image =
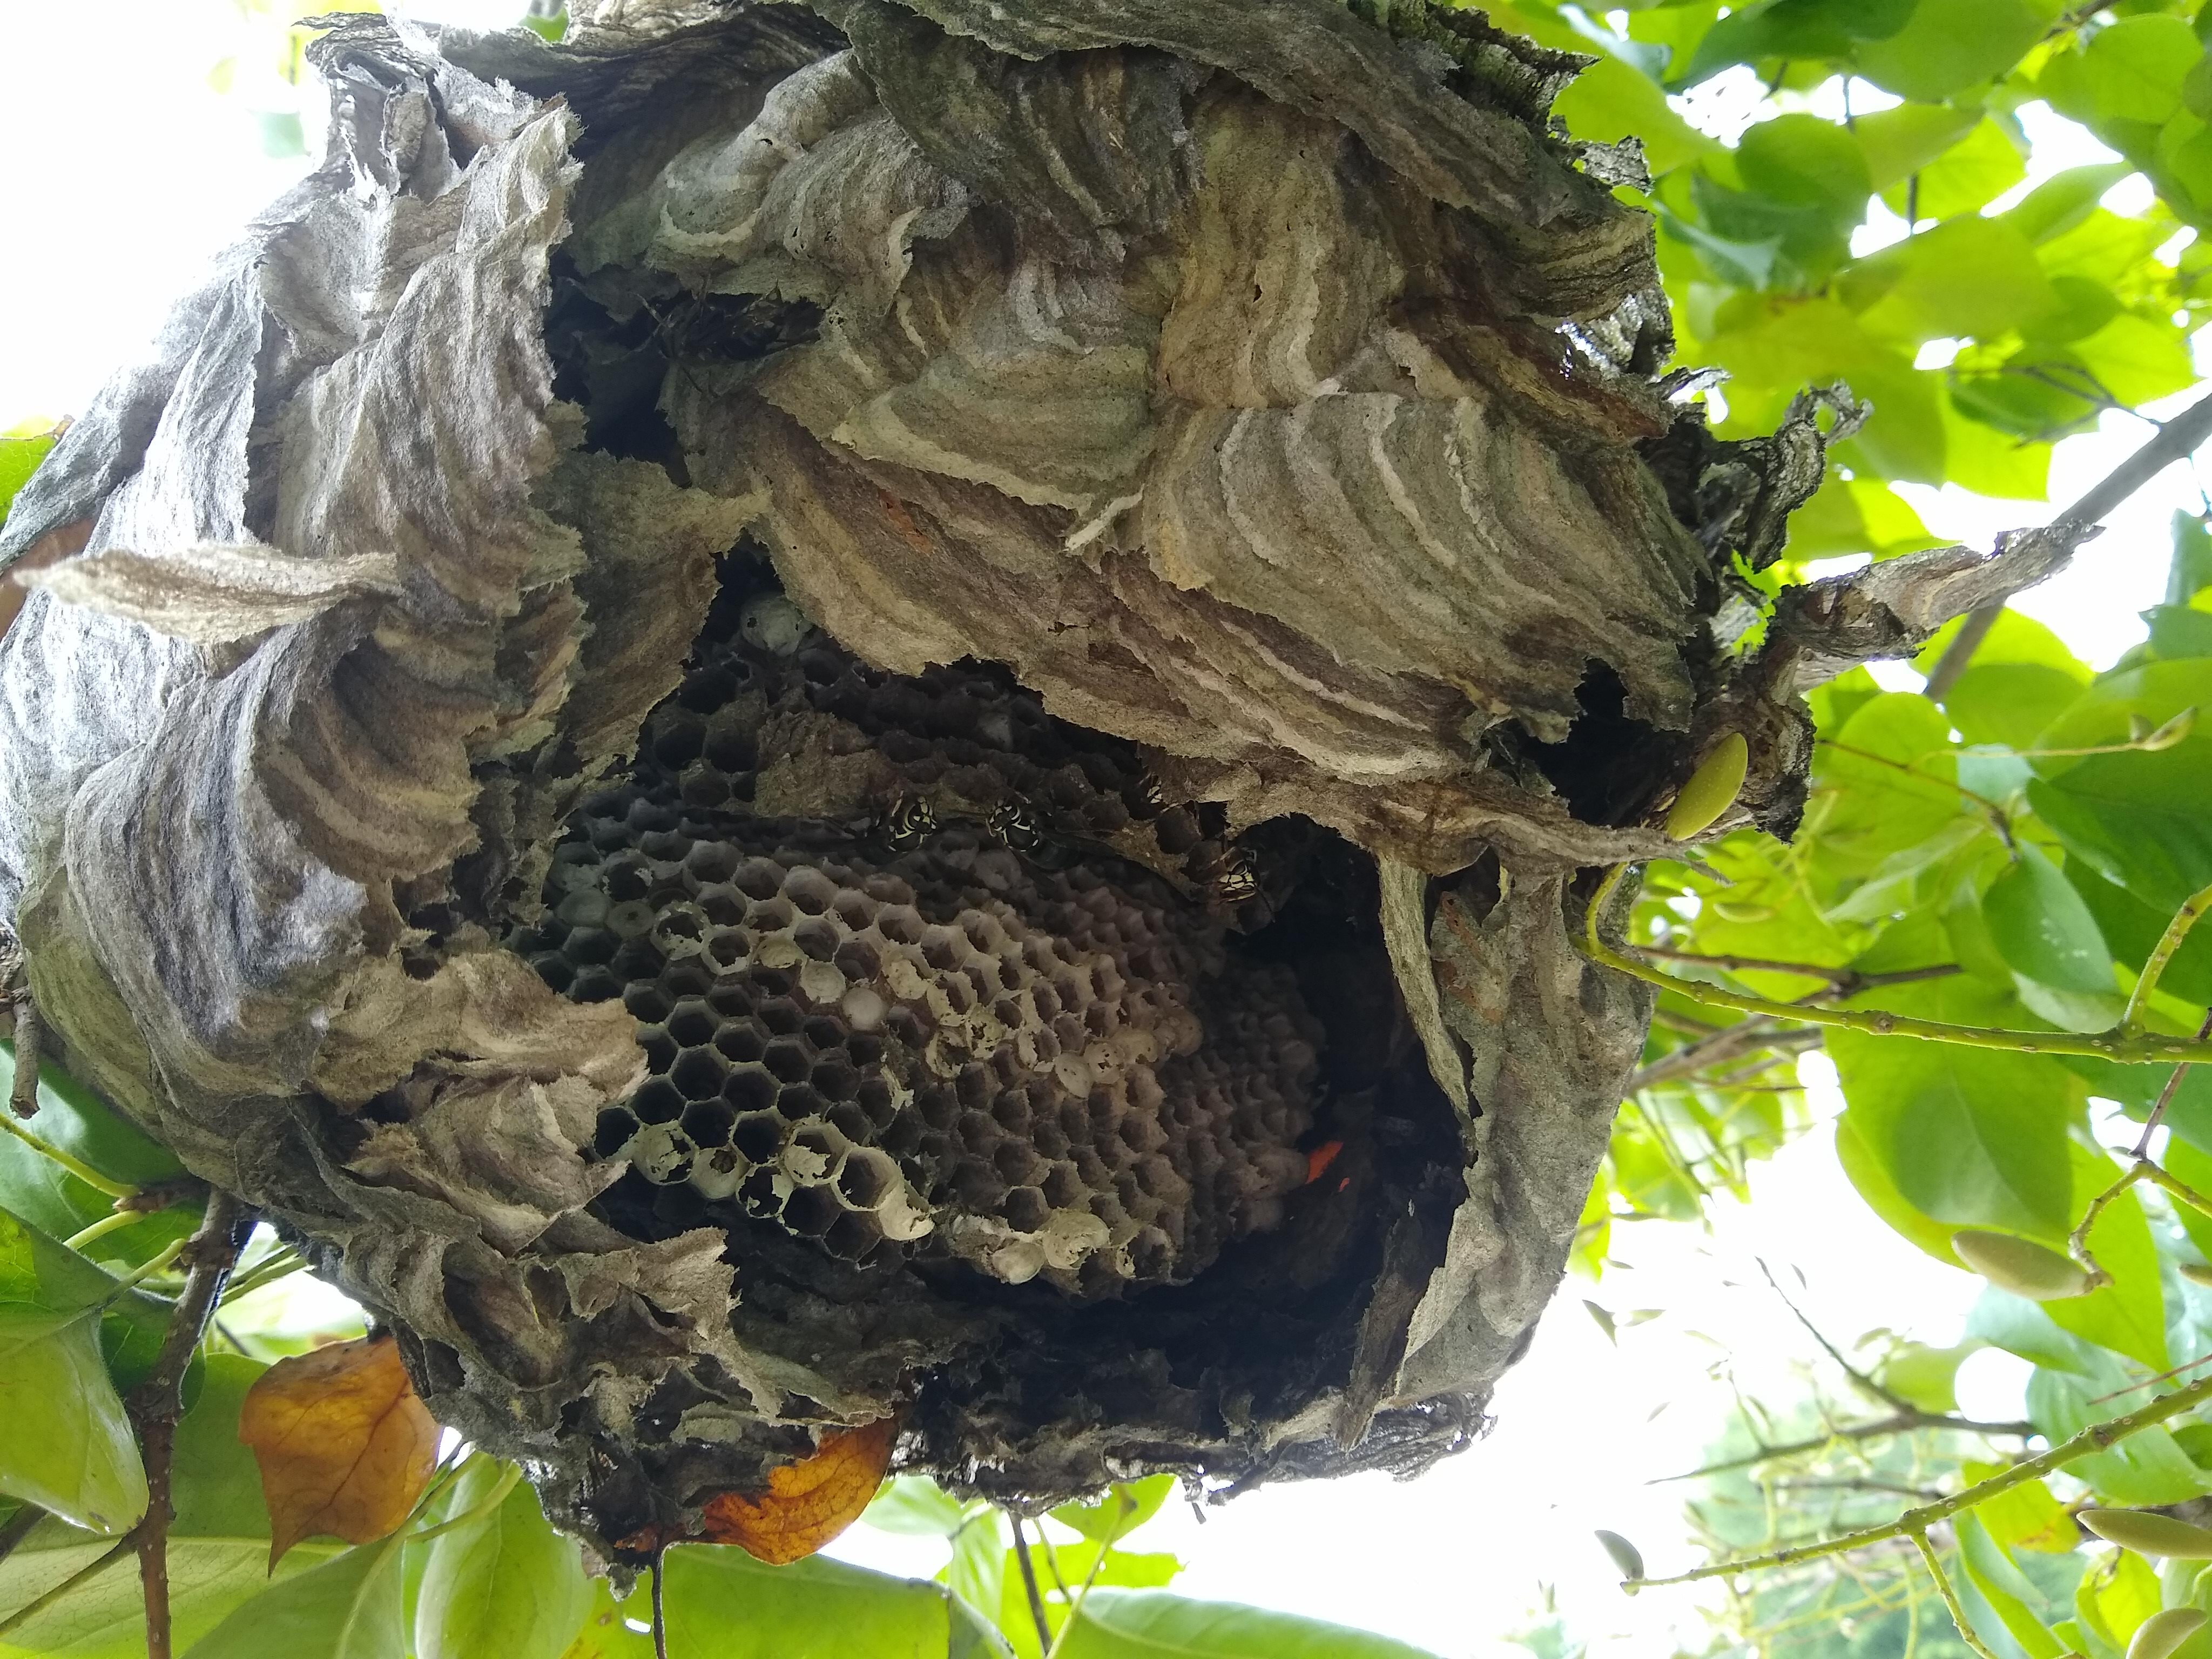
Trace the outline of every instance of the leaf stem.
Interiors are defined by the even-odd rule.
[[[2164,971],[2205,910],[2212,908],[2212,886],[2208,886],[2191,896],[2176,912],[2148,959],[2131,992],[2119,1028],[2124,1036],[2139,1032],[2149,999]]]
[[[2133,1155],[2138,1158],[2148,1158],[2151,1140],[2185,1078],[2190,1064],[2185,1061],[2175,1066],[2147,1117],[2143,1129],[2133,1151]],[[2212,1037],[2212,1009],[2209,1009],[2198,1030],[2199,1041]]]
[[[655,1659],[668,1659],[664,1585],[665,1565],[666,1547],[664,1544],[654,1554],[651,1570],[650,1599],[651,1632]]]
[[[1822,1436],[1761,1448],[1753,1453],[1707,1465],[1674,1475],[1655,1478],[1645,1484],[1668,1484],[1705,1477],[1822,1449],[1838,1442],[1855,1442],[1924,1430],[1974,1434],[1984,1437],[2029,1437],[2038,1431],[2028,1421],[1982,1422],[1914,1408],[1895,1413],[1888,1418],[1832,1430]]]
[[[107,1178],[85,1163],[21,1127],[10,1114],[0,1114],[0,1127],[94,1188],[112,1198],[128,1198],[135,1195],[136,1188]]]
[[[1041,1654],[1049,1650],[1054,1639],[1047,1618],[1022,1517],[1018,1515],[1011,1515],[1017,1563],[1023,1581],[1030,1613],[1037,1633]]]
[[[173,1659],[173,1643],[166,1545],[173,1511],[170,1498],[173,1456],[185,1374],[252,1225],[252,1215],[233,1196],[218,1189],[211,1192],[201,1225],[183,1249],[191,1262],[185,1284],[150,1373],[128,1398],[127,1409],[142,1445],[149,1495],[147,1514],[135,1532],[144,1601],[148,1659]]]
[[[4,1526],[0,1526],[0,1563],[46,1517],[46,1512],[36,1504],[25,1503]]]
[[[0,1638],[6,1637],[133,1550],[136,1547],[143,1524],[125,1534],[99,1558],[0,1620]]]
[[[2212,1042],[2148,1032],[2125,1033],[2117,1029],[2096,1035],[2007,1030],[1929,1020],[1884,1011],[1826,1008],[1807,1003],[1786,1003],[1735,993],[1668,975],[1606,944],[1599,934],[1599,914],[1630,866],[1614,866],[1591,902],[1585,921],[1586,942],[1592,958],[1640,980],[1674,991],[1692,1000],[1739,1012],[1878,1036],[1896,1036],[2004,1052],[2081,1055],[2124,1063],[2212,1062]]]
[[[1759,1555],[1712,1565],[1670,1577],[1625,1582],[1623,1588],[1632,1594],[1646,1588],[1677,1585],[1837,1555],[1913,1534],[2079,1459],[2103,1450],[2140,1431],[2167,1420],[2212,1398],[2212,1378],[2204,1378],[2153,1401],[2132,1413],[2090,1425],[2058,1445],[1945,1498],[1907,1510],[1888,1522]]]
[[[409,1541],[420,1544],[478,1520],[497,1510],[521,1479],[522,1470],[519,1465],[509,1464],[493,1489],[484,1498],[459,1515],[449,1517],[414,1534]]]
[[[1997,1659],[1997,1656],[1984,1644],[1972,1628],[1936,1553],[1928,1539],[1924,1527],[1910,1529],[1907,1534],[1917,1548],[1935,1583],[1936,1589],[1963,1641],[1978,1659]]]
[[[80,1251],[87,1245],[141,1219],[141,1213],[136,1211],[118,1210],[94,1222],[62,1241],[66,1249]]]
[[[2067,1243],[2068,1254],[2082,1267],[2088,1278],[2088,1291],[2112,1284],[2112,1277],[2098,1262],[2087,1244],[2087,1236],[2105,1209],[2139,1182],[2149,1181],[2202,1212],[2212,1216],[2212,1200],[2197,1193],[2154,1162],[2138,1153],[2120,1177],[2091,1200],[2082,1219],[2069,1234]]]

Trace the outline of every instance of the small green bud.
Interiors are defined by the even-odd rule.
[[[2159,751],[2173,747],[2186,739],[2191,734],[2197,714],[2194,706],[2185,708],[2155,728],[2136,737],[2133,746],[2142,751]]]
[[[2087,1273],[2069,1258],[2033,1242],[2008,1234],[1982,1230],[1963,1230],[1951,1236],[1952,1249],[1968,1267],[2000,1288],[2033,1301],[2046,1302],[2081,1295],[2090,1289]]]
[[[2205,1624],[2207,1614],[2194,1607],[2177,1607],[2153,1614],[2138,1627],[2127,1649],[2127,1659],[2166,1659]]]
[[[1625,1579],[1632,1582],[1642,1580],[1645,1576],[1644,1564],[1638,1550],[1623,1536],[1609,1530],[1598,1529],[1595,1535]]]
[[[2142,1555],[2186,1560],[2212,1560],[2212,1530],[2154,1511],[2124,1509],[2088,1508],[2078,1512],[2081,1523],[2100,1537]]]
[[[1711,825],[1734,804],[1742,788],[1748,769],[1748,744],[1742,732],[1730,732],[1718,741],[1697,767],[1668,810],[1663,826],[1666,834],[1677,840],[1687,839]]]

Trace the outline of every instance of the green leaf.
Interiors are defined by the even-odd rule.
[[[1969,215],[1937,226],[1856,262],[1838,276],[1838,290],[1846,304],[1860,311],[1863,326],[1875,336],[1914,343],[1944,337],[1996,338],[2033,318],[2060,309],[2061,298],[2036,262],[2033,246],[2019,231],[1996,219]]]
[[[2083,858],[2138,897],[2170,915],[2212,881],[2212,816],[2204,807],[2212,798],[2212,740],[2194,738],[2164,751],[2095,755],[2081,760],[2056,777],[2040,779],[2029,786],[2029,801],[2039,816],[2058,835],[2070,854]]]
[[[1814,901],[1831,911],[1894,855],[1929,847],[1970,810],[1958,789],[1948,721],[1934,703],[1915,694],[1887,693],[1860,706],[1844,729],[1816,751],[1814,783],[1816,794],[1801,833],[1802,863]],[[1956,848],[1933,848],[1932,858]]]
[[[1982,903],[1991,940],[2008,967],[2024,978],[2057,989],[2113,999],[2116,1020],[2118,1003],[2112,957],[2086,902],[2059,867],[2031,843],[2018,843],[2015,862],[1988,889]]]
[[[2120,1652],[2136,1627],[2160,1609],[2161,1597],[2156,1573],[2141,1556],[2120,1550],[2099,1570],[2083,1574],[2075,1590],[2075,1608],[2081,1624],[2099,1637],[2113,1653]]]
[[[985,1620],[996,1620],[1003,1605],[1008,1554],[997,1508],[981,1504],[963,1520],[952,1541],[952,1555],[941,1577],[947,1588]]]
[[[1960,215],[1974,213],[2024,179],[2026,168],[2021,143],[1995,119],[1984,118],[1972,125],[1963,138],[1918,170],[1912,183],[1896,185],[1883,191],[1884,201],[1902,216],[1909,206],[1918,219],[1947,220]]]
[[[1977,1504],[1973,1511],[1993,1540],[2008,1551],[2022,1548],[2040,1553],[2064,1554],[2075,1548],[2079,1535],[2068,1510],[2057,1500],[2045,1483],[2038,1480],[2011,1487]],[[1976,1485],[2002,1474],[2006,1466],[1966,1460],[1960,1464],[1960,1478],[1966,1485]]]
[[[0,1304],[0,1419],[9,1429],[0,1439],[0,1492],[34,1504],[73,1524],[111,1536],[129,1528],[144,1512],[149,1498],[145,1473],[125,1408],[100,1355],[98,1316],[90,1310],[59,1315],[21,1303]]]
[[[2044,70],[2037,88],[2055,110],[2088,126],[2109,142],[2135,128],[2158,128],[2183,110],[2183,83],[2202,55],[2202,47],[2187,22],[2171,15],[2128,17],[2081,38],[2076,49],[2055,54]]]
[[[1779,58],[1799,60],[1844,57],[1861,41],[1881,39],[1905,27],[1915,0],[1770,0],[1770,3],[1745,5],[1715,24],[1707,33],[1678,81],[1678,88],[1693,86],[1730,66]]]
[[[2039,734],[2080,696],[2080,683],[2062,671],[2034,664],[1977,661],[1954,681],[1942,705],[1969,744],[1996,744],[2020,750],[2032,746]]]
[[[2172,518],[2172,554],[2166,587],[2166,604],[2185,607],[2199,591],[2212,585],[2212,533],[2201,516],[2177,510]]]
[[[1905,27],[1887,39],[1862,46],[1855,55],[1860,74],[1905,100],[1933,103],[2002,74],[2039,40],[2063,9],[2062,0],[1932,0],[1917,7]]]
[[[1887,191],[1931,165],[1971,132],[1978,131],[1986,120],[1978,110],[1905,102],[1893,108],[1859,117],[1851,130],[1865,157],[1870,185],[1877,191]]]
[[[2123,1507],[2163,1506],[2212,1492],[2212,1474],[2193,1464],[2164,1426],[2154,1425],[2131,1435],[2112,1448],[2069,1462],[2066,1473],[2087,1484],[2106,1502]],[[2138,1381],[2114,1362],[2094,1382],[2039,1369],[2030,1378],[2027,1389],[2029,1416],[2054,1444],[2111,1417],[2113,1402],[2098,1398]]]
[[[1961,1565],[2009,1634],[2030,1659],[2059,1659],[2064,1648],[2033,1612],[2028,1603],[2041,1597],[1972,1511],[1957,1517],[1954,1523]]]
[[[428,1547],[414,1620],[416,1659],[473,1659],[496,1652],[503,1659],[558,1659],[582,1628],[591,1605],[591,1589],[576,1541],[556,1533],[544,1519],[537,1493],[527,1481],[518,1481],[491,1512],[434,1537]],[[511,1466],[485,1457],[471,1465],[456,1483],[447,1512],[460,1516],[485,1501]]]
[[[1927,1413],[1948,1413],[1956,1411],[1955,1380],[1959,1367],[1967,1355],[1978,1350],[1981,1345],[1973,1342],[1942,1349],[1917,1342],[1902,1343],[1885,1358],[1876,1377],[1883,1388]]]
[[[295,1577],[283,1579],[239,1607],[187,1650],[184,1659],[404,1659],[406,1649],[400,1571],[404,1531],[374,1544],[357,1547]]]
[[[1929,1218],[1904,1198],[1883,1164],[1870,1149],[1848,1111],[1838,1119],[1834,1130],[1837,1157],[1844,1174],[1875,1215],[1901,1236],[1945,1264],[1963,1269],[1948,1242],[1954,1229]]]
[[[2100,198],[2135,170],[2126,162],[2095,163],[2060,171],[2033,188],[2023,199],[1996,217],[2015,228],[2038,246],[2081,225],[2098,211]]]
[[[1123,1538],[1157,1513],[1176,1485],[1176,1476],[1164,1473],[1134,1483],[1114,1486],[1104,1497],[1094,1502],[1062,1504],[1047,1512],[1052,1519],[1072,1528],[1085,1538],[1110,1543]]]
[[[1878,559],[1939,544],[1911,507],[1879,479],[1842,477],[1832,472],[1814,497],[1790,517],[1788,552],[1792,559],[1809,559],[1847,553],[1869,552]]]
[[[13,499],[54,445],[55,439],[51,434],[33,436],[0,436],[0,521],[3,521]]]
[[[1003,1651],[1000,1637],[941,1585],[869,1571],[817,1555],[781,1568],[765,1565],[733,1547],[684,1546],[667,1553],[664,1595],[672,1659],[910,1659],[939,1655],[962,1659]]]
[[[1192,1600],[1162,1591],[1100,1590],[1088,1598],[1061,1650],[1061,1659],[1433,1659],[1424,1650],[1388,1638],[1317,1620],[1230,1603]]]
[[[1846,1115],[1867,1154],[1901,1198],[1923,1216],[1954,1226],[1991,1226],[2062,1244],[2070,1223],[2072,1182],[2066,1126],[2082,1094],[2079,1081],[2066,1067],[2046,1057],[1838,1031],[1828,1041],[1848,1104]],[[2018,1005],[1966,976],[1889,988],[1880,1000],[1895,1012],[1967,1024],[2017,1028],[2023,1024]]]
[[[1716,142],[1693,128],[1674,110],[1658,84],[1615,57],[1601,57],[1573,79],[1554,103],[1553,112],[1578,140],[1609,143],[1633,135],[1643,143],[1648,167],[1656,177],[1696,161],[1719,148]]]
[[[896,1534],[949,1537],[961,1530],[966,1512],[963,1504],[926,1476],[900,1475],[888,1480],[860,1517],[864,1525]]]

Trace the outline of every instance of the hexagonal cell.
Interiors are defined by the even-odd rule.
[[[779,1157],[790,1127],[784,1120],[771,1111],[753,1111],[738,1115],[731,1131],[731,1145],[755,1164],[772,1163]]]
[[[741,1181],[750,1170],[747,1162],[732,1146],[719,1146],[705,1151],[695,1160],[690,1176],[691,1185],[702,1196],[712,1200],[727,1200],[734,1195]]]
[[[738,1114],[720,1098],[696,1100],[685,1109],[679,1125],[696,1146],[702,1149],[722,1147],[728,1144]]]
[[[856,1103],[849,1102],[824,1103],[824,1120],[836,1127],[848,1140],[857,1144],[865,1142],[872,1133],[872,1125]]]
[[[827,1186],[802,1186],[793,1190],[784,1201],[781,1218],[786,1228],[802,1237],[821,1237],[848,1214]]]
[[[722,1021],[702,999],[685,998],[674,1004],[665,1023],[671,1036],[684,1048],[696,1048],[711,1042]]]
[[[744,896],[733,887],[725,884],[702,886],[694,899],[710,926],[725,928],[741,927],[749,907]]]
[[[728,1064],[719,1053],[710,1047],[696,1047],[683,1049],[669,1070],[668,1078],[689,1101],[706,1101],[720,1097],[727,1074]]]
[[[749,1019],[731,1021],[721,1025],[714,1036],[714,1047],[730,1061],[741,1063],[758,1062],[766,1051],[767,1038],[763,1032]]]
[[[804,1083],[781,1085],[776,1096],[776,1109],[786,1120],[795,1123],[823,1116],[826,1104],[811,1087]]]
[[[820,916],[828,911],[836,896],[836,885],[822,870],[800,865],[791,870],[782,884],[782,890],[797,909],[810,916]]]
[[[764,999],[757,1005],[756,1018],[770,1033],[780,1037],[796,1036],[806,1021],[804,1012],[786,996],[779,995]]]
[[[798,988],[803,999],[817,1007],[835,1006],[841,1003],[848,988],[846,976],[827,961],[809,961],[799,970]]]
[[[902,1188],[903,1182],[895,1159],[879,1150],[862,1147],[848,1152],[834,1181],[839,1197],[848,1207],[871,1212],[880,1206]]]
[[[728,878],[730,884],[751,900],[772,899],[780,891],[785,874],[782,866],[768,859],[755,857],[743,860]]]
[[[696,1149],[681,1130],[668,1123],[647,1123],[630,1144],[630,1162],[648,1181],[663,1185],[681,1182],[688,1178]]]
[[[597,1117],[592,1144],[594,1154],[603,1158],[618,1156],[641,1127],[633,1114],[623,1106],[612,1106],[601,1109]]]
[[[606,968],[593,966],[579,971],[566,993],[574,1000],[580,1003],[595,1003],[616,1000],[623,989],[623,982]]]
[[[640,1085],[628,1102],[631,1112],[642,1122],[648,1124],[672,1124],[680,1116],[685,1103],[683,1096],[665,1077],[651,1077]]]
[[[638,1042],[647,1058],[649,1070],[653,1073],[665,1074],[673,1065],[681,1048],[662,1026],[643,1027],[638,1034]]]
[[[1052,1207],[1041,1190],[1034,1186],[1018,1186],[1008,1191],[1001,1212],[1009,1225],[1020,1231],[1031,1232],[1041,1231],[1049,1218]]]
[[[777,1081],[764,1069],[750,1064],[734,1067],[724,1084],[723,1097],[738,1113],[773,1111],[781,1088]]]
[[[715,976],[711,968],[696,956],[670,962],[660,975],[659,982],[664,991],[672,999],[689,997],[705,997],[714,987]]]
[[[799,1084],[809,1076],[812,1066],[812,1059],[805,1042],[793,1037],[779,1037],[767,1044],[761,1062],[774,1077],[785,1084]]]

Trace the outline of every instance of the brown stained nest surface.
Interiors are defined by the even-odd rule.
[[[1984,562],[1954,549],[1786,596],[1754,651],[1755,570],[1821,473],[1824,412],[1809,399],[1771,440],[1720,444],[1679,400],[1647,216],[1614,198],[1636,160],[1549,131],[1547,101],[1577,64],[1417,0],[603,1],[557,46],[342,18],[315,49],[336,112],[329,156],[174,313],[150,360],[105,390],[15,501],[0,558],[71,526],[86,552],[45,569],[0,653],[0,904],[73,1066],[206,1177],[248,1198],[393,1329],[434,1411],[531,1469],[554,1513],[599,1546],[697,1534],[702,1507],[843,1427],[896,1417],[903,1465],[1024,1503],[1164,1468],[1217,1489],[1370,1467],[1410,1472],[1465,1442],[1553,1288],[1649,1006],[1570,945],[1588,869],[1665,849],[1651,823],[1717,736],[1747,734],[1751,777],[1729,819],[1788,831],[1802,800],[1808,730],[1796,691],[1853,659],[1894,652],[2064,554],[2055,541]]]

